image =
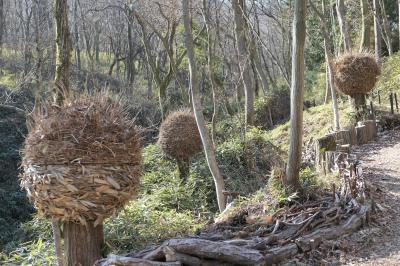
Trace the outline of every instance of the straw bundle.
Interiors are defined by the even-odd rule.
[[[202,147],[202,143],[195,119],[192,113],[188,111],[177,111],[169,114],[168,116],[161,125],[160,129],[159,138],[158,142],[165,154],[173,158],[178,159],[182,159],[186,160],[195,154],[201,151]]]
[[[128,119],[121,103],[109,103],[104,95],[99,95],[92,97],[86,96],[65,102],[63,106],[59,107],[44,104],[42,112],[34,115],[34,123],[25,141],[25,146],[22,151],[22,165],[24,172],[21,177],[21,186],[27,190],[28,196],[38,210],[39,214],[52,217],[59,220],[78,222],[85,225],[87,221],[95,221],[95,224],[101,223],[104,219],[114,214],[129,200],[136,195],[142,163],[140,140],[139,134],[132,121]]]
[[[365,94],[369,92],[374,88],[377,78],[380,74],[380,67],[376,62],[374,57],[370,54],[366,53],[349,53],[335,60],[332,65],[333,69],[334,77],[334,81],[337,88],[339,90],[344,94],[352,96],[358,94]]]

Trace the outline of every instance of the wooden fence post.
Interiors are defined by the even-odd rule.
[[[393,104],[394,106],[393,99],[393,93],[390,93],[389,97],[391,109],[391,113],[394,114],[394,107]]]

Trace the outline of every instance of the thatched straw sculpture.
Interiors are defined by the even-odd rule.
[[[25,141],[25,146],[22,151],[22,166],[24,171],[21,181],[21,186],[26,189],[28,196],[38,210],[39,214],[61,221],[74,222],[84,225],[88,223],[101,224],[104,219],[114,214],[128,201],[136,195],[139,182],[142,162],[140,140],[138,132],[133,123],[127,116],[121,103],[110,103],[105,96],[100,94],[94,97],[83,96],[79,99],[68,100],[60,107],[44,104],[42,112],[33,115],[34,123]]]
[[[169,114],[160,126],[159,140],[158,142],[165,154],[170,157],[176,159],[178,166],[181,178],[186,179],[189,172],[189,158],[202,150],[202,143],[195,119],[192,113],[188,111],[177,111]]]
[[[365,94],[369,93],[374,87],[380,74],[380,67],[377,63],[373,55],[366,53],[348,53],[333,61],[332,66],[336,88],[343,93],[350,96],[356,100],[356,106],[365,104]]]

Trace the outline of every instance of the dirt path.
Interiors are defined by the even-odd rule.
[[[400,265],[400,131],[391,131],[379,137],[377,142],[371,143],[358,148],[354,152],[358,154],[358,158],[360,158],[365,177],[379,189],[381,197],[377,198],[376,201],[382,210],[376,216],[371,225],[352,235],[341,240],[341,261],[347,265]]]

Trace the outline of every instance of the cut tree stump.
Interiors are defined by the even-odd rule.
[[[345,145],[348,144],[353,145],[352,142],[352,138],[350,130],[340,130],[336,132],[335,131],[336,143],[337,144]]]
[[[328,134],[323,137],[316,140],[315,143],[315,165],[320,169],[326,169],[325,163],[326,161],[326,152],[331,151],[335,151],[336,149],[336,135],[337,134],[333,133],[332,134]]]
[[[71,222],[64,222],[64,233],[65,255],[65,262],[67,266],[92,266],[98,259],[102,258],[101,253],[101,249],[104,241],[103,230],[103,225],[98,225],[94,227],[93,223],[88,222],[87,226]]]
[[[365,127],[366,126],[368,141],[375,140],[377,136],[377,130],[376,121],[374,120],[368,120],[364,121],[364,123]]]
[[[368,134],[367,129],[365,125],[360,125],[356,127],[355,128],[357,140],[358,145],[366,144],[368,141]]]

